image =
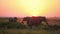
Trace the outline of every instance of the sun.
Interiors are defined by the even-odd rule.
[[[33,15],[31,16],[38,16],[35,14]]]

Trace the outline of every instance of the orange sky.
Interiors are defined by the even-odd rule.
[[[0,17],[8,17],[13,16],[14,18],[14,16],[18,17],[31,16],[35,16],[33,15],[40,16],[48,16],[49,17],[56,16],[60,17],[60,0],[0,0]]]

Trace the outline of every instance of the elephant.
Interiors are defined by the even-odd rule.
[[[33,16],[31,17],[25,17],[24,16],[23,21],[27,21],[27,25],[31,28],[33,27],[31,26],[38,26],[42,24],[42,22],[46,23],[48,26],[48,23],[46,17],[39,16],[35,17],[37,16]]]

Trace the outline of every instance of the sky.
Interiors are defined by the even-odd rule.
[[[19,17],[32,16],[40,16],[53,17],[55,16],[60,17],[60,0],[0,0],[0,17]]]

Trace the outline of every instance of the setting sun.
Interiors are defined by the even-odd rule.
[[[39,16],[35,14],[41,14],[45,8],[46,6],[46,1],[40,0],[20,0],[20,3],[18,4],[22,4],[20,5],[24,8],[26,12],[30,14],[30,16],[34,16],[33,15]]]
[[[38,16],[34,14],[34,15],[31,16]]]

